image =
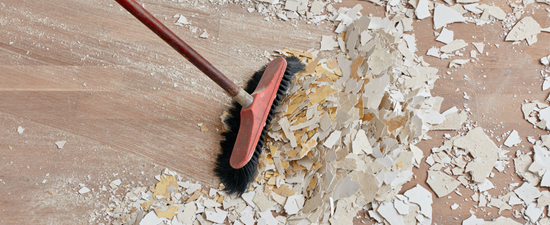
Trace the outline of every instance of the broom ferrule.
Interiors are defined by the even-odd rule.
[[[247,108],[253,103],[254,99],[251,95],[244,90],[245,89],[240,88],[237,94],[238,95],[233,96],[233,99],[239,103],[242,107],[243,108]]]

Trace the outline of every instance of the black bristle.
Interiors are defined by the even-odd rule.
[[[221,133],[224,138],[221,142],[221,153],[218,155],[214,172],[221,182],[225,186],[224,191],[229,194],[233,194],[242,195],[247,189],[250,183],[254,177],[258,167],[259,156],[262,152],[266,134],[273,115],[280,101],[287,90],[293,78],[296,74],[304,69],[304,65],[295,56],[290,57],[286,57],[287,65],[286,69],[278,90],[277,95],[272,105],[264,127],[254,153],[250,161],[243,167],[239,169],[232,168],[230,164],[230,159],[236,140],[240,125],[240,112],[242,107],[236,102],[233,102],[232,106],[229,111],[230,115],[226,118],[225,123],[228,127],[228,131]],[[255,90],[265,70],[265,66],[261,70],[257,71],[249,81],[244,89],[246,92],[251,93]]]

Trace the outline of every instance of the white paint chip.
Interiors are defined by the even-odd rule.
[[[328,148],[332,148],[340,138],[341,135],[341,131],[335,130],[337,131],[332,132],[330,136],[327,138],[323,144],[324,146]]]
[[[121,184],[121,180],[120,179],[116,179],[118,180],[115,180],[110,183],[110,187],[113,188],[115,188]]]
[[[540,217],[541,216],[544,209],[545,208],[538,208],[535,203],[530,203],[525,211],[525,214],[529,219],[532,222],[536,222]]]
[[[339,46],[338,42],[334,40],[332,36],[322,36],[321,45],[320,51],[328,50],[332,50],[337,47]]]
[[[198,37],[206,39],[209,37],[209,33],[208,35],[206,28],[203,33]]]
[[[513,130],[508,137],[504,143],[505,146],[509,147],[516,146],[521,142],[521,138],[516,130]]]
[[[191,24],[187,19],[185,16],[181,15],[179,15],[179,17],[177,21],[176,20],[175,24],[180,26],[183,25],[189,25]]]
[[[550,88],[550,78],[548,77],[547,76],[543,82],[542,89],[544,91]],[[543,63],[544,65],[545,62],[542,60],[545,59],[547,60],[546,57],[545,57],[541,59],[541,63]],[[548,63],[546,60],[547,65]]]
[[[472,4],[468,4],[463,6],[464,8],[465,9],[475,14],[480,14],[484,12],[476,7],[480,5],[478,3],[474,3]]]
[[[404,215],[409,214],[409,205],[405,203],[401,200],[396,199],[394,202],[394,206],[397,211],[399,214]]]
[[[431,47],[430,50],[429,48],[426,54],[429,56],[432,56],[438,58],[440,58],[440,54],[441,56],[439,48],[435,47]]]
[[[496,6],[492,6],[484,4],[478,6],[476,7],[483,10],[483,12],[482,19],[486,20],[489,18],[485,19],[484,17],[486,17],[485,14],[489,15],[497,19],[498,20],[503,20],[506,18],[506,14],[500,7]]]
[[[350,176],[349,176],[340,180],[336,187],[335,188],[333,195],[333,200],[338,200],[342,198],[346,198],[351,196],[358,192],[362,187],[359,183],[352,181]]]
[[[62,149],[66,143],[66,141],[59,141],[55,142],[55,145],[59,148],[57,149]]]
[[[523,40],[532,36],[536,35],[541,32],[541,27],[532,17],[528,16],[518,22],[512,29],[508,34],[505,39],[505,41],[518,41]]]
[[[481,127],[478,127],[472,130],[471,130],[464,136],[458,138],[453,141],[453,145],[463,149],[470,153],[474,158],[474,160],[468,163],[465,171],[471,174],[474,182],[481,183],[485,182],[486,178],[490,173],[493,167],[497,161],[499,149],[490,138],[486,135]]]
[[[445,172],[429,170],[428,173],[427,183],[437,195],[438,197],[442,197],[447,195],[456,189],[460,183],[459,181],[452,177],[444,173]]]
[[[455,10],[442,4],[437,4],[434,10],[434,29],[440,29],[440,28],[445,26],[448,24],[458,22],[464,22],[466,21],[464,17],[459,13]]]
[[[451,210],[455,210],[460,206],[456,203],[455,202],[452,206],[451,204]]]
[[[91,191],[90,189],[86,187],[82,187],[78,192],[81,194],[83,194],[87,193]]]
[[[216,207],[215,211],[207,210],[205,212],[207,221],[208,220],[217,223],[223,223],[226,218],[228,214],[228,212],[220,209]]]
[[[352,149],[355,154],[360,154],[364,152],[364,153],[368,155],[373,153],[371,145],[366,134],[364,130],[359,130],[356,135],[356,137],[354,141],[352,143]]]
[[[491,189],[495,187],[494,186],[490,180],[486,179],[484,183],[478,184],[478,188],[480,192],[483,192]]]
[[[403,216],[399,214],[392,204],[389,202],[384,202],[378,207],[377,212],[391,225],[403,225],[404,223]]]
[[[154,211],[150,211],[140,222],[139,225],[154,225],[163,224],[165,221],[165,220],[161,218],[157,217],[157,216]],[[170,222],[168,221],[166,221],[166,222]]]
[[[516,197],[512,196],[511,196],[508,202],[509,205],[515,205],[522,204],[523,202],[522,200]]]
[[[243,193],[241,196],[246,203],[252,207],[255,207],[255,203],[253,201],[255,193],[254,191],[250,191],[252,192]]]
[[[432,196],[432,194],[427,190],[421,186],[417,184],[415,187],[408,190],[404,193],[405,196],[409,198],[409,202],[418,204],[419,205],[421,210],[420,211],[423,215],[429,218],[433,217],[432,216],[432,208],[431,204],[433,203]]]
[[[428,5],[428,0],[418,0],[418,4],[416,7],[415,11],[416,17],[420,20],[424,19],[430,16],[431,16],[430,11]]]
[[[469,45],[462,39],[457,39],[455,40],[454,40],[450,43],[440,48],[440,51],[446,53],[451,53],[456,51]]]
[[[285,135],[290,142],[290,143],[293,148],[297,147],[297,144],[296,139],[293,133],[290,129],[290,124],[287,117],[282,117],[278,122],[282,129]]]
[[[423,157],[423,151],[419,148],[416,146],[412,144],[409,145],[411,152],[412,150],[415,162],[415,166],[419,167],[420,164]]]
[[[546,171],[543,176],[540,183],[540,186],[545,187],[550,187],[550,170],[546,170]]]
[[[293,215],[299,212],[303,206],[304,204],[305,199],[303,195],[293,195],[288,197],[286,202],[284,206],[285,212],[289,215]]]
[[[454,38],[454,32],[445,28],[443,28],[440,34],[436,39],[436,41],[439,41],[443,43],[448,44],[452,42]]]
[[[473,44],[474,46],[478,51],[481,55],[484,51],[484,47],[486,45],[482,42],[472,42],[472,46]]]
[[[17,132],[20,134],[22,134],[24,131],[26,129],[20,126],[17,128]]]
[[[541,192],[535,187],[529,183],[528,182],[524,182],[523,185],[516,189],[514,191],[520,199],[521,198],[526,204],[531,204],[529,203],[534,202],[534,200],[540,196],[541,196]]]
[[[264,219],[266,223],[266,225],[278,225],[279,223],[279,221],[275,218],[271,212],[272,211],[265,211],[263,212],[259,212],[260,216],[260,218]]]

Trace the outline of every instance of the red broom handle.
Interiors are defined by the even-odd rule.
[[[230,96],[236,96],[241,88],[235,84],[193,49],[171,31],[138,3],[134,0],[115,0],[123,7],[138,19],[151,30],[155,33],[193,64],[221,87],[228,92]]]

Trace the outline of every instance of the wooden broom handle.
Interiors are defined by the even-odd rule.
[[[226,91],[228,92],[230,96],[235,97],[239,92],[242,89],[229,79],[193,49],[171,31],[138,3],[134,0],[115,0],[145,25],[160,37],[204,73]]]

